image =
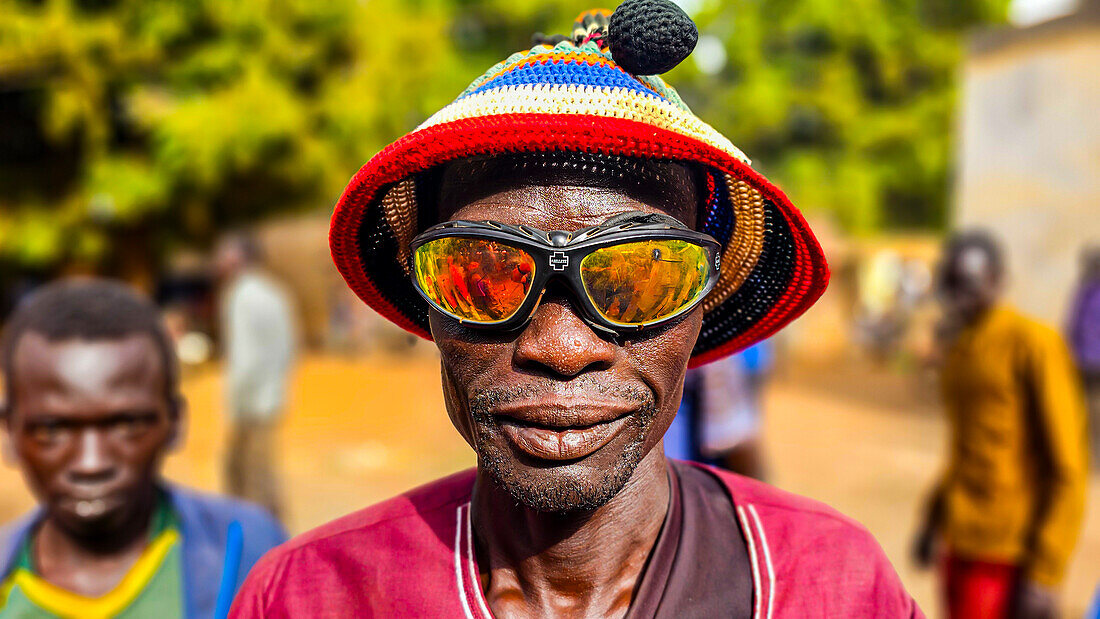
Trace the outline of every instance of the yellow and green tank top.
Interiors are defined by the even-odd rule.
[[[14,569],[0,585],[0,619],[135,619],[139,618],[174,619],[184,615],[184,597],[182,575],[182,553],[178,521],[166,498],[162,497],[155,512],[150,532],[150,542],[139,558],[114,589],[98,597],[88,597],[65,590],[42,579],[35,569],[32,550],[33,534],[25,540]]]

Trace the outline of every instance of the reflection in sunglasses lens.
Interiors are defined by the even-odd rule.
[[[414,258],[415,276],[420,289],[441,309],[454,317],[473,322],[484,323],[501,322],[511,317],[519,308],[529,293],[535,269],[534,260],[527,252],[500,242],[481,239],[449,237],[430,241],[417,249]]]
[[[581,263],[581,276],[586,292],[598,310],[610,322],[627,325],[646,324],[672,316],[698,299],[704,290],[710,274],[710,262],[705,248],[686,241],[670,239],[656,239],[611,246],[599,249],[588,255]]]

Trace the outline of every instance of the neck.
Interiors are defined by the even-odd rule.
[[[667,512],[669,499],[668,464],[659,442],[642,461],[622,490],[605,505],[589,512],[560,514],[537,512],[518,504],[508,492],[479,473],[473,499],[473,523],[483,590],[492,610],[499,616],[623,616],[628,609],[649,555],[659,534]]]
[[[34,536],[32,548],[36,571],[45,579],[65,589],[87,596],[98,596],[110,591],[134,564],[146,546],[149,527],[156,504],[155,490],[151,490],[148,499],[123,522],[109,530],[92,533],[74,531],[48,515]]]
[[[967,317],[965,321],[966,326],[971,327],[977,326],[987,319],[995,310],[998,306],[998,301],[992,301],[977,310],[972,315]]]

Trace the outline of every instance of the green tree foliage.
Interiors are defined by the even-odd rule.
[[[567,32],[573,17],[589,3],[571,0],[0,0],[0,261],[44,267],[76,260],[104,267],[125,253],[155,262],[161,248],[207,242],[218,230],[288,209],[329,209],[351,173],[379,148],[425,119],[492,63],[528,45],[533,31]],[[718,74],[704,74],[689,60],[669,77],[697,112],[733,139],[806,208],[833,212],[851,230],[941,223],[950,170],[956,69],[966,28],[1004,19],[1005,0],[701,0],[693,3],[702,33],[718,39],[728,60]]]
[[[786,189],[801,208],[832,213],[849,231],[864,232],[884,228],[933,227],[944,224],[950,184],[958,71],[969,29],[1005,20],[1009,0],[730,0],[705,6],[696,17],[702,32],[721,41],[728,60],[717,75],[704,75],[691,63],[685,63],[672,78],[694,110],[726,134],[757,162],[755,166]]]
[[[373,152],[420,121],[460,91],[474,70],[461,68],[449,33],[453,20],[449,2],[376,0],[0,0],[0,126],[7,144],[0,155],[0,259],[30,266],[77,260],[103,266],[133,241],[145,246],[135,254],[156,260],[159,248],[207,241],[221,228],[251,221],[280,209],[330,208],[347,178]]]
[[[940,227],[945,223],[952,165],[958,73],[967,34],[974,28],[1005,22],[1009,0],[676,0],[696,21],[703,36],[718,46],[726,61],[717,73],[700,71],[705,62],[686,62],[666,76],[698,115],[715,126],[754,159],[755,167],[781,185],[802,209],[832,214],[847,230],[859,233],[884,229]],[[575,14],[592,4],[570,0],[481,0],[462,2],[455,34],[462,51],[481,57],[486,65],[527,44],[534,31],[566,33]],[[698,49],[694,57],[699,60],[715,50]]]

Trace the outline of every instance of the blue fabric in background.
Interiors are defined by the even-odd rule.
[[[692,421],[692,409],[689,396],[686,392],[681,401],[678,411],[664,437],[664,445],[666,457],[681,460],[690,460],[694,458],[693,447],[693,435],[694,427]]]
[[[742,361],[747,372],[754,375],[768,372],[772,367],[774,363],[774,353],[773,346],[769,340],[764,340],[746,349],[737,355]]]

